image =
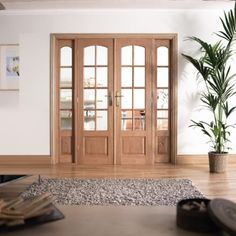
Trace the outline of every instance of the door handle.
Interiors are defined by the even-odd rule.
[[[116,93],[116,97],[115,95],[116,99],[116,106],[119,107],[120,107],[121,101],[121,97],[123,97],[123,95],[121,95],[121,94],[118,90]]]

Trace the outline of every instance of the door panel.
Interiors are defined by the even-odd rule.
[[[146,151],[146,138],[144,137],[128,137],[124,136],[122,139],[122,141],[123,153],[131,156],[133,154],[137,155],[135,154],[145,155]]]
[[[101,136],[102,137],[95,136],[97,137],[84,137],[84,147],[85,155],[96,155],[98,156],[103,155],[107,155],[108,153],[108,144],[107,137]]]
[[[113,41],[109,39],[80,39],[77,41],[78,45],[78,76],[79,80],[78,85],[78,109],[79,113],[78,118],[78,130],[77,134],[78,138],[78,163],[85,164],[91,164],[95,163],[104,164],[113,164],[113,103],[112,99],[113,85]]]
[[[58,44],[59,49],[58,52],[58,72],[57,95],[59,102],[57,111],[59,120],[58,119],[59,127],[58,131],[59,135],[59,156],[58,161],[61,163],[70,163],[74,162],[73,155],[74,157],[74,135],[73,131],[74,127],[74,118],[73,95],[73,88],[72,90],[74,80],[72,70],[73,72],[73,67],[74,63],[73,56],[74,45],[72,40],[61,40]]]
[[[60,163],[72,163],[72,146],[73,148],[72,142],[72,138],[71,131],[62,131],[61,134],[61,139],[60,148],[61,146],[60,154],[61,152],[60,159]]]
[[[152,163],[151,132],[152,127],[151,122],[151,64],[152,56],[151,52],[152,46],[152,41],[145,39],[117,39],[115,48],[116,56],[116,80],[115,95],[116,103],[115,110],[116,124],[115,122],[116,135],[115,139],[116,147],[115,153],[117,154],[116,159],[118,164],[143,164]]]

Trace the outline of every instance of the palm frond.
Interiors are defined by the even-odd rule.
[[[218,32],[217,35],[222,38],[228,41],[229,43],[229,44],[235,39],[236,25],[236,1],[235,4],[233,11],[232,8],[228,13],[224,12],[224,17],[220,17],[220,19],[223,29],[223,31]]]

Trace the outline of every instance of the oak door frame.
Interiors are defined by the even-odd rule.
[[[170,107],[171,105],[170,114],[170,161],[173,165],[177,163],[177,117],[178,85],[178,37],[177,33],[169,34],[162,33],[160,34],[70,34],[54,33],[50,35],[51,41],[51,62],[50,73],[51,77],[50,84],[50,91],[51,117],[51,142],[52,164],[56,164],[59,160],[58,139],[58,131],[59,123],[58,112],[59,102],[56,91],[57,91],[58,87],[57,77],[58,73],[58,64],[56,54],[58,48],[57,46],[58,40],[63,40],[67,39],[74,40],[81,38],[111,38],[115,39],[122,38],[136,38],[140,39],[144,38],[155,39],[153,40],[163,39],[170,40],[170,55],[171,53],[170,66],[171,69],[170,74]],[[75,164],[77,159],[76,154],[76,146],[75,149],[75,158],[74,156]],[[75,127],[78,127],[77,121],[75,121]],[[114,163],[116,163],[116,159],[114,157]],[[75,76],[77,74],[75,68]],[[75,113],[77,112],[75,109]]]

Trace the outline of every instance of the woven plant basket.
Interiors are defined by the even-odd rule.
[[[226,171],[227,167],[228,157],[228,153],[221,153],[209,152],[208,154],[209,160],[209,164],[210,172],[213,173],[221,173]]]

